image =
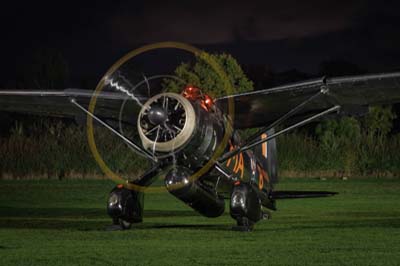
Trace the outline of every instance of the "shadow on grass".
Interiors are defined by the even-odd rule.
[[[50,229],[65,230],[88,231],[104,231],[106,227],[112,222],[108,218],[100,219],[89,219],[76,217],[75,219],[61,218],[41,218],[22,217],[18,218],[0,218],[0,228],[21,229]],[[400,219],[390,218],[385,219],[375,219],[359,220],[353,219],[349,220],[327,221],[306,221],[295,223],[284,223],[278,225],[274,224],[263,226],[256,225],[254,230],[261,232],[282,232],[302,230],[339,230],[348,229],[389,228],[400,228]],[[148,230],[181,229],[196,230],[219,231],[230,231],[235,222],[215,224],[210,218],[210,224],[204,224],[192,223],[186,222],[181,224],[175,223],[163,223],[145,222],[138,224],[134,224],[131,230]]]
[[[111,224],[111,221],[103,220],[78,220],[58,219],[22,218],[20,219],[0,219],[0,228],[19,229],[48,229],[86,231],[106,231],[106,227]],[[143,223],[133,225],[131,230],[168,229],[182,229],[205,230],[213,230],[217,231],[230,230],[231,225],[217,224],[177,224],[155,223],[146,223],[146,221]]]
[[[107,225],[111,224],[111,220],[104,209],[96,208],[36,208],[28,209],[5,207],[0,207],[0,228],[27,229],[59,229],[83,231],[103,231]],[[299,217],[299,219],[283,219],[278,223],[272,223],[268,226],[268,221],[260,221],[266,225],[255,227],[257,231],[267,231],[281,232],[295,230],[347,229],[366,228],[400,228],[400,217],[390,212],[373,213],[363,212],[350,213],[340,212],[335,212],[326,217],[307,219]],[[164,218],[168,217],[171,222],[175,216],[178,220],[187,217],[191,217],[195,218],[199,216],[196,212],[188,210],[145,210],[144,223],[136,224],[133,225],[133,230],[166,229],[212,230],[217,231],[226,231],[231,229],[235,222],[228,223],[212,224],[214,219],[209,219],[210,223],[204,224],[199,224],[194,221],[191,224],[186,218],[183,224],[167,222],[160,223],[146,221],[147,218]]]
[[[98,208],[30,208],[0,207],[0,218],[17,217],[45,218],[55,217],[60,218],[77,218],[81,217],[86,218],[103,218],[108,217],[106,209]],[[191,217],[200,216],[195,211],[187,210],[144,210],[144,218],[169,217]]]
[[[69,229],[81,231],[103,231],[107,225],[111,224],[111,220],[107,214],[105,209],[93,208],[33,208],[29,209],[5,207],[0,207],[0,228],[29,229]],[[145,210],[144,216],[145,222],[138,224],[134,224],[133,227],[140,230],[145,229],[160,229],[175,228],[222,230],[227,226],[219,224],[179,224],[157,223],[146,223],[146,218],[185,217],[196,217],[200,216],[196,212],[188,210]]]
[[[151,229],[181,229],[200,230],[221,231],[230,231],[233,224],[178,224],[171,224],[151,223],[144,223],[142,224],[134,225],[133,231],[138,229],[142,230]]]
[[[385,217],[351,218],[341,217],[333,221],[321,219],[321,220],[313,219],[315,220],[288,221],[279,224],[278,226],[271,229],[267,227],[260,228],[261,231],[268,231],[272,230],[275,232],[281,232],[301,230],[332,230],[359,229],[386,228],[384,229],[393,228],[397,229],[400,228],[400,217]]]

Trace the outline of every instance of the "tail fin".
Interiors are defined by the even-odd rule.
[[[278,169],[277,150],[276,139],[274,138],[266,142],[265,142],[260,145],[256,146],[253,150],[258,162],[262,167],[262,168],[266,170],[269,176],[271,183],[274,184],[278,182]],[[268,136],[275,133],[274,127],[265,133],[260,136],[259,139],[264,139]]]

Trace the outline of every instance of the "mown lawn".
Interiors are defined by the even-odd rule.
[[[328,190],[340,192],[336,197],[315,199],[287,200],[278,202],[278,211],[273,214],[272,220],[261,221],[251,233],[234,232],[229,229],[234,223],[227,212],[223,217],[212,219],[202,217],[165,192],[146,195],[145,222],[133,230],[120,232],[108,232],[103,230],[110,221],[105,212],[105,204],[109,190],[113,188],[113,183],[106,181],[0,181],[0,265],[208,265],[400,265],[400,180],[335,180],[297,179],[281,181],[278,189],[319,190]]]

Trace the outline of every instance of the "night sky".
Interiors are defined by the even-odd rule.
[[[241,64],[265,64],[277,71],[283,71],[295,68],[308,73],[316,73],[321,62],[327,60],[344,60],[358,65],[371,72],[400,70],[400,38],[399,1],[291,1],[287,0],[271,1],[243,1],[239,2],[227,1],[145,1],[141,2],[129,1],[81,1],[77,3],[59,0],[50,2],[42,1],[31,1],[15,3],[2,3],[1,25],[2,29],[1,70],[1,86],[13,86],[18,71],[37,49],[55,49],[61,52],[68,64],[70,73],[69,86],[79,86],[78,82],[83,76],[96,78],[100,78],[111,64],[123,54],[144,44],[162,41],[175,41],[186,42],[210,51],[225,51],[232,54]]]

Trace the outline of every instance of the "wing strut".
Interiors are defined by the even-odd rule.
[[[256,139],[262,134],[266,132],[272,128],[282,123],[305,107],[306,105],[314,100],[320,96],[325,94],[329,91],[325,88],[321,88],[321,90],[317,93],[312,96],[292,109],[284,115],[272,123],[268,126],[264,127],[259,130],[254,134],[248,138],[245,142],[249,143],[254,141]]]
[[[139,146],[127,138],[112,127],[103,121],[84,107],[78,103],[77,102],[73,97],[70,101],[82,111],[105,127],[120,138],[131,147],[140,155],[145,157],[153,161],[153,162],[157,162],[157,158],[156,158],[150,153]]]
[[[311,122],[330,113],[338,111],[341,107],[338,105],[336,105],[332,107],[315,115],[312,116],[297,123],[284,129],[277,132],[276,133],[269,136],[267,138],[261,139],[255,142],[248,142],[248,144],[242,145],[235,149],[230,152],[224,154],[218,161],[218,162],[222,163],[241,152],[248,150],[258,145],[268,141],[282,134],[299,127]]]

